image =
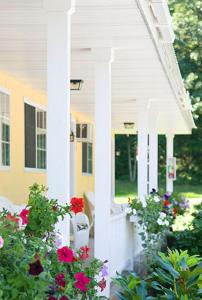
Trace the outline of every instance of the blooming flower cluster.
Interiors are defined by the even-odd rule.
[[[168,228],[169,224],[169,221],[167,219],[167,215],[163,212],[161,212],[158,219],[157,218],[157,223],[161,226],[167,226]]]
[[[0,284],[0,288],[2,299],[12,299],[14,294],[16,299],[21,299],[22,292],[28,299],[64,300],[83,299],[96,300],[98,291],[103,291],[106,286],[106,277],[108,274],[106,263],[96,259],[90,260],[90,247],[84,246],[76,251],[67,246],[62,246],[62,237],[60,233],[51,232],[59,217],[65,217],[65,214],[78,213],[84,210],[84,200],[80,198],[73,198],[70,202],[70,206],[63,207],[58,204],[57,200],[49,200],[43,195],[44,190],[39,186],[35,185],[31,191],[30,200],[27,207],[22,210],[19,214],[12,214],[4,209],[0,214],[0,271],[1,277]]]

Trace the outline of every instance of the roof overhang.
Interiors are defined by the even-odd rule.
[[[194,126],[191,111],[191,106],[184,88],[172,45],[173,34],[166,1],[130,0],[77,0],[75,13],[72,18],[72,79],[78,78],[84,80],[82,91],[71,91],[71,109],[81,115],[86,115],[88,119],[93,121],[94,115],[94,75],[92,49],[99,47],[111,47],[115,49],[115,59],[112,65],[112,114],[113,130],[122,131],[124,122],[137,122],[137,110],[136,101],[154,100],[158,105],[157,109],[160,115],[159,122],[159,133],[164,133],[168,130],[164,119],[171,118],[176,119],[174,130],[177,134],[189,134]],[[0,5],[0,70],[15,77],[41,92],[46,93],[47,64],[46,65],[47,17],[43,0],[23,0],[13,1],[1,0]],[[171,37],[162,41],[162,37],[166,34]],[[162,1],[162,7],[157,9]]]

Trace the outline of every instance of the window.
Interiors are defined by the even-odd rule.
[[[25,167],[27,168],[31,168],[46,169],[46,112],[40,109],[26,103],[24,108],[25,110]]]
[[[92,143],[83,142],[82,145],[82,173],[87,174],[92,174],[93,170],[92,165]]]
[[[77,124],[76,127],[76,137],[82,139],[87,139],[88,125],[86,124]]]
[[[0,91],[0,165],[3,166],[10,166],[10,99],[9,95]]]

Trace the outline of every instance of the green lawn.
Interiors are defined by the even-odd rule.
[[[128,197],[132,197],[136,195],[137,195],[137,188],[136,184],[126,181],[117,180],[116,183],[116,201],[120,203],[121,202],[127,202]],[[174,184],[174,191],[181,193],[187,198],[202,198],[202,186],[181,185],[180,185]],[[161,189],[165,190],[165,184],[160,184],[160,189]]]

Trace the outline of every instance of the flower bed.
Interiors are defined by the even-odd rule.
[[[52,300],[61,299],[59,300],[86,299],[92,300],[99,299],[97,291],[103,291],[106,285],[107,268],[106,262],[102,262],[96,259],[89,261],[89,253],[90,249],[86,246],[76,251],[67,246],[61,245],[61,238],[60,234],[54,232],[55,225],[59,218],[65,218],[66,214],[76,213],[83,210],[83,200],[75,198],[71,200],[71,205],[60,206],[56,199],[48,200],[46,197],[44,188],[35,184],[30,191],[28,206],[18,215],[11,215],[8,211],[4,210],[0,214],[0,299],[19,300],[27,299],[40,300],[45,299]]]

